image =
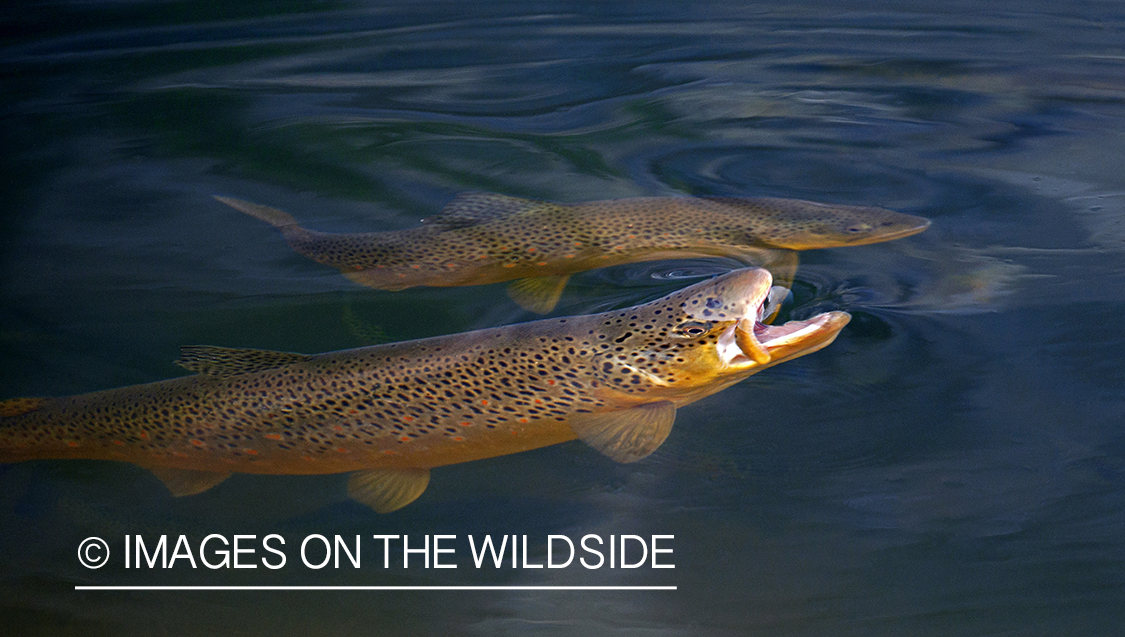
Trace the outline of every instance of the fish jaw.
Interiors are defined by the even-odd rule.
[[[773,365],[820,349],[830,344],[850,319],[850,314],[840,311],[826,312],[807,319],[790,321],[782,325],[767,325],[762,321],[775,310],[774,306],[781,290],[772,286],[772,277],[766,269],[746,269],[741,276],[736,276],[705,299],[692,299],[684,304],[688,315],[696,318],[731,322],[722,332],[714,346],[721,372],[740,372]],[[707,306],[716,296],[722,299],[721,307],[714,309]]]
[[[840,311],[833,311],[819,314],[808,319],[790,321],[782,325],[766,325],[756,320],[744,319],[726,329],[719,339],[716,348],[720,363],[726,371],[744,371],[756,368],[762,369],[819,350],[833,342],[841,330],[850,320],[850,314]]]

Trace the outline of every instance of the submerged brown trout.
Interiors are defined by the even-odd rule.
[[[763,325],[760,319],[770,311],[771,274],[761,268],[738,270],[688,287],[650,303],[599,314],[550,319],[424,339],[313,355],[200,346],[184,348],[178,363],[196,375],[68,397],[11,399],[0,403],[0,462],[71,458],[120,460],[151,469],[177,496],[201,492],[236,472],[264,474],[313,474],[350,472],[349,495],[383,513],[407,505],[425,490],[431,468],[519,452],[579,438],[616,461],[633,462],[653,452],[669,434],[678,408],[721,390],[765,368],[826,347],[851,317],[843,312],[830,312],[778,326]]]
[[[563,204],[484,193],[469,193],[458,196],[436,215],[423,220],[419,228],[373,233],[326,233],[305,229],[287,212],[223,196],[216,199],[279,228],[293,250],[320,263],[332,266],[357,283],[383,290],[399,290],[415,286],[447,287],[515,281],[507,288],[512,299],[531,312],[546,313],[554,309],[569,278],[573,273],[607,266],[653,260],[721,256],[768,268],[783,285],[791,282],[798,258],[792,251],[868,244],[906,237],[927,229],[929,220],[876,207],[830,205],[794,199],[705,197],[651,197]]]

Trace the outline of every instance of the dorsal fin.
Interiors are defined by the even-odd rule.
[[[279,228],[298,225],[297,221],[290,214],[280,210],[266,206],[225,196],[213,195],[215,199],[244,213],[257,218]]]
[[[614,460],[623,463],[635,462],[654,452],[664,441],[671,431],[676,411],[675,405],[668,401],[659,401],[617,411],[591,414],[577,414],[570,417],[569,424],[578,437],[595,449]]]
[[[201,493],[217,485],[229,477],[231,473],[214,472],[162,467],[153,467],[149,470],[164,483],[174,497],[182,497]]]
[[[435,215],[425,218],[422,223],[428,225],[439,225],[449,229],[454,229],[474,226],[491,220],[550,205],[545,202],[492,193],[471,192],[459,194]]]
[[[405,468],[401,469],[377,469],[357,471],[350,474],[348,482],[348,496],[380,513],[388,513],[399,509],[411,503],[425,491],[430,478],[430,470],[426,468]]]
[[[45,399],[41,398],[35,398],[21,397],[0,401],[0,417],[15,417],[39,409]]]
[[[269,369],[312,359],[312,355],[268,350],[206,346],[183,346],[176,364],[190,371],[217,377],[226,377]]]
[[[571,275],[548,275],[548,276],[524,278],[513,281],[507,286],[506,290],[510,298],[524,309],[539,314],[547,314],[554,310]]]

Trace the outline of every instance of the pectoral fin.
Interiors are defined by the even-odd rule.
[[[376,469],[353,472],[348,479],[348,496],[380,513],[388,513],[399,509],[411,503],[424,492],[429,482],[430,472],[428,468],[410,468],[406,469]]]
[[[603,454],[618,462],[629,463],[642,459],[656,450],[668,436],[674,422],[676,409],[674,404],[668,401],[660,401],[623,410],[593,414],[579,414],[570,418],[570,425],[579,438]]]
[[[508,285],[507,290],[509,297],[521,307],[529,311],[541,314],[549,313],[555,308],[571,275],[559,275],[528,278],[515,280]]]
[[[799,264],[799,255],[797,251],[777,249],[769,251],[762,266],[769,270],[773,278],[773,285],[791,289]]]
[[[345,326],[350,333],[362,341],[364,345],[372,345],[390,342],[390,338],[381,326],[368,320],[357,313],[351,304],[346,304],[343,308],[342,319]]]
[[[174,363],[193,372],[219,377],[226,377],[269,369],[303,361],[310,360],[312,356],[296,353],[254,349],[232,348],[209,346],[186,346],[181,348],[180,356]]]
[[[229,477],[230,473],[226,473],[159,467],[149,468],[164,484],[175,498],[201,493],[217,485]]]

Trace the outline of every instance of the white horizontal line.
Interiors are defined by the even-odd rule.
[[[284,585],[244,586],[156,586],[76,585],[73,590],[80,591],[471,591],[475,590],[488,591],[644,591],[676,591],[678,586],[540,586],[536,585],[522,586],[473,586],[443,585],[431,586],[289,586]]]

